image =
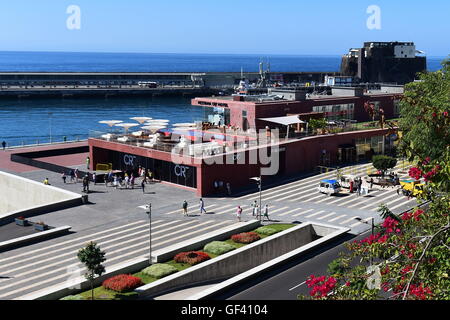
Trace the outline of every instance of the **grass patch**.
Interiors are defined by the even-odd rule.
[[[257,233],[262,237],[260,238],[264,238],[289,229],[297,225],[293,224],[272,224],[271,225],[263,226],[253,231]]]
[[[134,291],[129,292],[121,293],[106,289],[101,286],[94,289],[94,300],[134,300],[138,297],[137,293],[133,292]],[[91,290],[89,290],[78,294],[85,300],[91,300]]]

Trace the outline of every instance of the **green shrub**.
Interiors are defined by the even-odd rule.
[[[178,269],[177,269],[173,266],[166,264],[155,264],[143,270],[142,273],[145,275],[159,279],[167,276],[174,273],[178,272]]]
[[[281,231],[274,228],[272,228],[269,226],[264,226],[255,230],[255,232],[260,233],[258,234],[269,236],[277,233]]]
[[[84,300],[84,298],[80,295],[71,295],[60,299],[61,300]]]
[[[209,243],[205,246],[203,250],[208,253],[215,255],[221,255],[233,250],[237,248],[228,243],[224,242],[216,241],[212,241],[214,242]]]

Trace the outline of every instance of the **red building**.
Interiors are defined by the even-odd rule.
[[[275,176],[290,176],[314,170],[318,166],[329,166],[353,163],[370,158],[375,154],[383,154],[393,148],[397,135],[395,129],[364,129],[347,123],[372,120],[365,109],[366,102],[372,104],[375,110],[383,109],[386,120],[398,115],[398,101],[400,92],[390,94],[383,90],[376,92],[365,92],[360,88],[334,88],[332,96],[309,96],[298,90],[277,89],[264,96],[242,96],[198,98],[192,100],[193,105],[205,107],[207,122],[199,123],[197,128],[182,130],[173,129],[150,136],[145,134],[139,137],[131,135],[105,135],[89,139],[90,155],[94,170],[98,164],[111,163],[114,170],[137,172],[139,166],[151,170],[157,180],[195,191],[198,196],[207,196],[216,193],[215,184],[221,182],[225,185],[229,182],[233,191],[251,183],[250,179],[261,174]],[[290,135],[284,126],[261,119],[279,117],[285,120],[287,115],[301,115],[295,119],[301,122],[300,118],[316,115],[327,118],[331,127],[318,133],[304,128],[298,131],[300,124],[293,128],[294,133]],[[272,130],[258,130],[267,127]]]

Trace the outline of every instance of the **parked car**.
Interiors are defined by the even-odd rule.
[[[327,194],[330,196],[334,194],[338,194],[341,190],[341,186],[337,180],[322,180],[319,185],[318,190],[319,192]]]

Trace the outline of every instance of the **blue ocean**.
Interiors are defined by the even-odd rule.
[[[62,141],[65,136],[67,140],[85,140],[93,131],[107,131],[108,127],[98,122],[102,120],[119,120],[130,122],[129,117],[146,116],[159,119],[169,119],[171,123],[196,121],[203,118],[203,108],[191,106],[189,98],[133,98],[93,99],[0,100],[0,141],[6,141],[9,146],[14,146]],[[271,72],[299,71],[311,72],[316,71],[324,71],[328,72],[339,71],[341,56],[291,56],[273,55],[269,56],[251,55],[170,54],[97,53],[23,52],[0,52],[0,72],[234,72],[240,72],[241,68],[246,72],[256,72],[261,61],[270,62]],[[428,70],[434,71],[439,69],[442,58],[428,58]]]

